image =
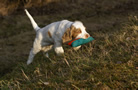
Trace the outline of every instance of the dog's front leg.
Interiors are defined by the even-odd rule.
[[[61,43],[59,42],[55,42],[54,45],[54,49],[56,53],[56,54],[60,56],[60,55],[64,54],[64,50]]]
[[[81,44],[80,46],[74,47],[73,46],[73,50],[77,51],[77,50],[81,48]]]

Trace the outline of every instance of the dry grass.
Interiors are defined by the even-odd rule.
[[[81,49],[76,52],[69,47],[65,45],[65,55],[61,57],[57,57],[52,51],[50,54],[51,59],[44,57],[42,52],[36,55],[34,62],[31,65],[27,66],[26,63],[29,51],[32,46],[33,40],[35,36],[35,32],[33,31],[30,23],[27,17],[22,15],[15,15],[16,17],[11,16],[3,18],[0,23],[2,25],[0,29],[0,77],[0,87],[2,90],[9,89],[55,89],[68,89],[66,88],[75,89],[95,89],[99,90],[122,89],[127,89],[134,90],[138,88],[137,75],[137,70],[138,66],[137,61],[138,46],[137,48],[138,32],[138,22],[137,1],[133,0],[124,0],[110,1],[104,0],[98,3],[96,0],[91,1],[89,0],[84,4],[82,0],[74,2],[78,5],[72,4],[59,11],[51,12],[47,15],[39,16],[34,17],[40,26],[44,26],[51,22],[63,19],[75,20],[77,19],[82,21],[86,26],[88,31],[95,39],[93,42],[83,45]],[[70,12],[65,12],[68,10],[69,6],[73,6],[70,8]],[[63,7],[58,4],[60,6],[56,8],[59,8]],[[57,10],[53,8],[49,10]],[[12,24],[8,22],[13,21]],[[110,3],[107,6],[106,3]]]

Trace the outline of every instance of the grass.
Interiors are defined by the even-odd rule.
[[[89,12],[96,9],[91,9],[86,6],[90,6],[91,2],[86,2],[85,6],[85,7],[78,9],[71,9],[73,12],[64,13],[64,11],[52,15],[34,16],[34,17],[40,26],[44,26],[51,22],[58,20],[64,19],[75,20],[76,18],[84,23],[87,28],[87,30],[95,39],[93,42],[83,45],[81,49],[77,51],[73,51],[69,46],[64,45],[65,49],[65,52],[64,56],[58,57],[52,51],[50,54],[50,59],[44,57],[43,53],[41,52],[36,55],[32,64],[28,66],[26,65],[26,61],[28,57],[28,54],[32,46],[33,40],[35,36],[35,32],[33,31],[30,23],[27,17],[23,15],[17,15],[13,20],[12,16],[5,18],[0,22],[3,26],[1,27],[0,34],[0,87],[2,90],[9,89],[54,89],[94,89],[101,90],[106,89],[104,90],[117,89],[130,89],[135,90],[138,88],[137,75],[137,66],[138,68],[137,59],[137,53],[138,49],[137,46],[138,30],[137,7],[133,8],[129,7],[131,9],[124,11],[127,2],[124,4],[123,0],[116,2],[108,2],[115,6],[113,8],[107,8],[111,6],[104,8],[100,8],[96,10],[94,15]],[[105,7],[104,2],[99,6]],[[83,3],[78,2],[80,6]],[[9,24],[12,19],[13,23]],[[118,6],[122,8],[118,9]],[[80,12],[82,10],[83,14]]]

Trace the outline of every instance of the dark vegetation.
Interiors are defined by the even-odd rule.
[[[1,12],[0,21],[1,26],[0,31],[0,89],[4,90],[7,89],[37,89],[49,89],[51,88],[64,89],[68,88],[73,89],[95,89],[100,90],[121,89],[125,89],[136,90],[138,87],[138,75],[137,77],[138,69],[138,60],[137,62],[138,54],[138,48],[137,44],[138,38],[138,0],[65,0],[1,0],[0,3],[0,14]],[[69,47],[65,45],[65,55],[61,57],[57,57],[52,51],[50,54],[50,59],[44,57],[42,51],[35,57],[34,61],[31,65],[27,66],[26,61],[28,57],[29,52],[32,46],[35,35],[35,33],[28,18],[27,17],[24,12],[24,8],[28,8],[29,11],[33,16],[38,24],[38,25],[42,27],[52,22],[61,20],[66,19],[73,21],[78,20],[82,21],[87,28],[87,30],[95,39],[93,42],[83,45],[81,49],[76,52]]]

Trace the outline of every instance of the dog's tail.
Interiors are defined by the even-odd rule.
[[[37,24],[33,18],[29,13],[26,8],[25,10],[26,14],[29,18],[35,31],[39,30],[40,28]]]

